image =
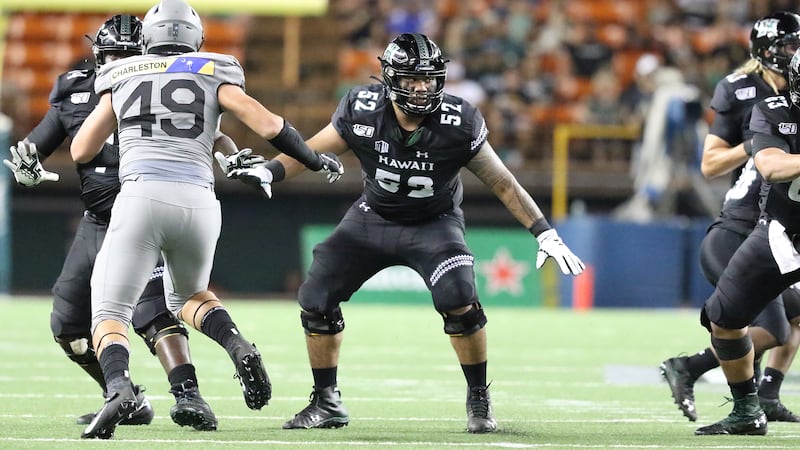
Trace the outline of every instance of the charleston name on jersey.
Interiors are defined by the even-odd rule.
[[[122,180],[139,178],[190,183],[213,187],[212,149],[221,111],[217,95],[220,84],[232,84],[244,87],[244,74],[241,66],[234,56],[203,52],[194,52],[175,56],[142,55],[114,61],[103,66],[95,81],[95,91],[99,94],[111,90],[114,110],[119,124],[120,156],[120,176]],[[192,140],[192,145],[186,145],[187,140]]]
[[[460,169],[468,163],[486,141],[488,132],[484,119],[478,109],[459,97],[445,95],[439,110],[426,116],[419,128],[413,132],[401,131],[383,84],[372,84],[352,88],[341,100],[332,118],[332,124],[361,162],[364,191],[369,207],[386,219],[402,223],[417,223],[432,219],[459,206],[463,196],[463,188],[460,177]]]

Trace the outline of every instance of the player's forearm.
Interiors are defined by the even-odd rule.
[[[53,153],[58,146],[66,139],[67,135],[58,117],[58,113],[55,108],[51,108],[42,120],[34,128],[25,139],[25,141],[36,144],[40,160],[44,160]]]
[[[755,157],[756,166],[761,175],[767,182],[776,183],[792,181],[800,176],[800,154],[789,154],[778,148],[765,148],[757,153]]]
[[[746,162],[749,157],[745,150],[744,144],[740,144],[732,147],[726,142],[720,138],[710,134],[706,139],[701,164],[701,170],[704,176],[708,179],[715,178],[729,173]]]

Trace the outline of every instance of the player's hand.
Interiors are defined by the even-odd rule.
[[[44,181],[50,181],[57,182],[60,178],[57,173],[47,171],[43,168],[39,159],[35,144],[21,141],[16,146],[10,146],[11,160],[3,160],[3,164],[11,170],[14,175],[15,179],[20,185],[28,187],[37,185]]]
[[[322,166],[320,170],[325,173],[329,183],[333,183],[340,179],[344,172],[344,166],[335,154],[331,153],[318,153]]]
[[[253,167],[234,169],[227,174],[227,177],[233,179],[238,179],[245,183],[254,187],[263,193],[267,198],[271,198],[272,194],[271,183],[273,179],[273,173],[262,164]]]
[[[550,229],[539,234],[536,238],[539,243],[539,248],[536,260],[536,268],[540,269],[548,257],[552,257],[558,264],[563,274],[579,275],[585,268],[584,263],[566,246],[558,235],[555,229]]]
[[[265,158],[261,155],[253,154],[251,148],[244,148],[232,154],[224,155],[220,152],[215,152],[214,156],[223,172],[226,176],[230,177],[230,172],[239,169],[248,169],[256,166],[265,164]]]

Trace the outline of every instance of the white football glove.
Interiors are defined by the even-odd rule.
[[[268,198],[271,198],[272,194],[271,183],[273,179],[273,173],[263,165],[257,165],[249,168],[232,169],[227,175],[228,178],[237,179],[258,189]]]
[[[224,174],[229,177],[230,172],[237,169],[246,169],[265,164],[266,160],[262,155],[252,154],[252,149],[248,148],[244,148],[232,154],[224,155],[220,152],[215,152],[215,157]]]
[[[20,185],[28,187],[37,185],[44,181],[50,181],[57,182],[60,178],[57,173],[47,171],[43,168],[39,159],[35,144],[19,141],[16,147],[11,145],[10,152],[12,157],[11,161],[7,160],[3,160],[3,164],[11,170],[14,175],[15,179]]]
[[[540,269],[548,257],[552,257],[558,264],[563,274],[579,275],[585,268],[584,263],[566,246],[558,235],[555,229],[550,229],[543,232],[536,237],[539,244],[539,248],[536,260],[536,268]]]
[[[319,156],[322,166],[320,170],[325,173],[329,183],[333,183],[340,179],[344,172],[344,166],[335,154],[331,153],[320,153]]]

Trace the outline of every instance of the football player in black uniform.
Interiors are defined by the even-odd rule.
[[[753,341],[747,332],[748,326],[770,301],[792,285],[800,281],[800,196],[797,191],[800,180],[800,140],[798,133],[800,114],[800,53],[795,53],[788,67],[789,95],[778,95],[765,98],[753,107],[750,128],[753,133],[752,146],[755,166],[763,178],[761,197],[762,214],[757,225],[736,251],[720,277],[715,290],[706,302],[701,312],[701,322],[711,333],[711,342],[730,387],[734,404],[732,412],[719,422],[696,429],[695,434],[701,435],[724,434],[767,434],[767,420],[758,398],[758,388],[753,369],[754,358]]]
[[[298,295],[314,384],[310,404],[282,426],[287,429],[340,427],[350,423],[337,386],[338,359],[345,323],[341,306],[367,279],[388,266],[404,265],[413,269],[424,279],[460,363],[468,386],[466,404],[469,433],[484,433],[496,431],[487,382],[486,316],[477,296],[472,254],[465,242],[460,171],[463,166],[476,175],[539,241],[536,268],[540,268],[547,257],[555,258],[564,274],[580,274],[585,266],[561,240],[536,203],[499,159],[487,140],[488,130],[479,109],[460,98],[443,93],[447,65],[437,45],[423,34],[402,34],[390,43],[381,57],[383,83],[354,87],[341,100],[330,124],[307,142],[316,151],[340,154],[350,149],[360,161],[364,188],[362,196],[352,205],[329,238],[315,247],[313,263]],[[302,169],[296,161],[280,155],[267,164],[276,181],[296,174]]]
[[[704,146],[702,168],[704,175],[711,178],[733,172],[732,186],[727,193],[720,215],[710,227],[701,245],[701,267],[707,279],[714,285],[735,251],[755,226],[760,213],[758,202],[762,178],[756,169],[752,157],[751,132],[749,126],[752,107],[757,101],[786,91],[788,84],[786,78],[789,60],[800,42],[800,16],[790,12],[780,12],[761,18],[755,23],[750,36],[751,59],[718,83],[710,106],[716,113]],[[756,374],[758,379],[761,355],[767,350],[771,349],[759,390],[759,399],[769,421],[800,422],[800,418],[787,409],[779,400],[780,387],[795,355],[800,337],[800,296],[795,288],[789,288],[766,307],[748,328],[755,348]],[[675,357],[662,362],[660,369],[670,388],[675,402],[686,417],[693,422],[697,419],[693,388],[697,379],[709,370],[719,366],[719,361],[710,347],[693,355]]]
[[[68,357],[86,371],[106,392],[106,382],[93,348],[90,327],[92,313],[90,279],[97,254],[108,228],[112,206],[121,186],[118,177],[119,155],[117,142],[107,143],[99,154],[88,163],[76,165],[81,184],[81,197],[86,209],[60,274],[53,287],[54,302],[51,317],[51,328],[56,341],[63,349]],[[166,307],[162,277],[164,268],[159,261],[135,310],[133,325],[152,353],[158,357],[168,377],[176,403],[170,410],[171,418],[180,426],[191,426],[198,430],[216,430],[217,418],[200,394],[195,369],[191,363],[187,330]],[[58,181],[58,176],[43,169],[39,159],[49,157],[67,137],[73,138],[98,101],[94,88],[96,69],[70,71],[59,76],[50,96],[51,107],[44,118],[21,143],[11,148],[12,160],[4,162],[14,173],[16,180],[22,185],[33,186],[45,181]],[[110,61],[142,53],[141,21],[132,15],[114,15],[99,28],[92,47],[97,68]],[[137,385],[137,409],[120,423],[138,425],[151,423],[154,415],[150,403],[142,394],[143,389]],[[78,424],[89,424],[97,413],[90,413],[78,418]],[[223,134],[219,142],[228,150],[233,145]]]

